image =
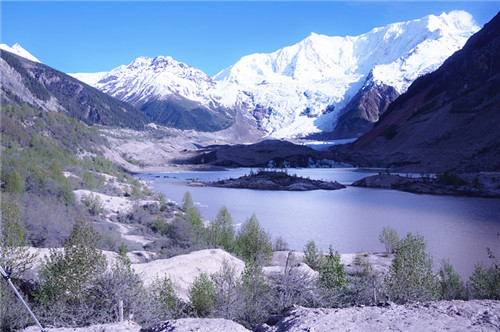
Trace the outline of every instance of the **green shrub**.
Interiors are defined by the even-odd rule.
[[[334,252],[332,247],[330,244],[329,250],[329,254],[325,256],[324,265],[323,263],[319,273],[319,282],[321,286],[329,290],[333,290],[338,291],[343,290],[347,287],[348,283],[345,270],[344,265],[340,263],[340,254],[336,251]]]
[[[480,299],[489,299],[500,300],[500,269],[497,258],[492,253],[491,249],[487,248],[489,258],[492,259],[492,265],[488,268],[484,267],[481,263],[475,265],[474,271],[469,280],[468,285],[468,289],[470,297]]]
[[[459,275],[454,270],[452,266],[448,260],[443,259],[441,263],[441,267],[438,272],[439,278],[440,297],[445,300],[461,299],[465,299],[465,288],[463,283]]]
[[[308,266],[317,271],[319,271],[321,268],[324,262],[324,257],[322,252],[318,250],[317,246],[313,240],[310,240],[306,245],[304,248],[305,258],[304,256],[304,261]]]
[[[216,290],[214,285],[210,278],[207,274],[203,273],[197,277],[192,285],[189,290],[189,299],[194,310],[197,316],[202,317],[206,317],[210,315],[214,310],[215,301],[216,297]]]
[[[385,226],[379,236],[379,241],[385,245],[386,253],[394,253],[394,251],[399,241],[399,237],[396,230],[389,226]]]
[[[259,264],[264,264],[270,260],[272,256],[272,246],[271,237],[269,233],[262,229],[258,220],[254,213],[251,218],[246,220],[242,225],[236,237],[235,243],[236,249],[236,253],[247,262],[256,262]]]
[[[5,187],[6,192],[13,194],[21,194],[24,192],[25,188],[25,184],[23,179],[17,170],[12,170],[6,182]]]
[[[82,199],[83,204],[87,207],[90,214],[95,216],[96,215],[101,214],[104,210],[104,205],[99,195],[95,195],[91,193],[87,195]]]
[[[438,285],[433,273],[433,266],[432,257],[425,252],[426,245],[422,236],[418,235],[414,236],[409,232],[406,237],[399,242],[395,252],[395,256],[389,269],[389,273],[385,280],[386,287],[392,300],[400,303],[404,303],[410,301],[429,301],[438,299]]]

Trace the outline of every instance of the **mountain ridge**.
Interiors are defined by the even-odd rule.
[[[159,56],[154,58],[140,57],[127,66],[122,65],[100,76],[95,74],[71,74],[111,95],[140,107],[146,103],[162,101],[163,113],[168,113],[166,119],[171,117],[168,108],[174,96],[191,101],[198,107],[190,106],[185,111],[200,107],[204,112],[222,121],[225,125],[215,126],[214,130],[225,128],[235,121],[232,113],[241,112],[248,118],[253,118],[257,127],[263,132],[263,137],[288,138],[335,130],[339,117],[349,110],[343,110],[361,89],[370,85],[388,85],[401,94],[418,77],[434,70],[450,55],[461,47],[469,36],[478,29],[469,13],[462,11],[454,11],[440,16],[429,15],[421,19],[397,23],[374,29],[359,36],[333,37],[312,33],[302,41],[268,54],[261,53],[244,56],[237,62],[211,78],[200,70],[174,60],[170,57]],[[360,136],[347,130],[346,135],[351,137]],[[382,106],[374,118],[385,110]],[[183,106],[176,104],[174,108]]]

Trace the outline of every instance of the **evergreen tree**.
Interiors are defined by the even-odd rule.
[[[305,253],[304,261],[308,266],[317,271],[319,271],[321,268],[324,262],[324,257],[322,252],[318,250],[317,246],[313,240],[312,240],[308,242],[304,248],[304,255]]]
[[[251,218],[246,220],[242,225],[235,242],[237,254],[241,256],[246,262],[256,262],[259,264],[263,264],[271,259],[272,255],[272,246],[271,237],[268,232],[262,229],[256,216],[253,214]]]
[[[330,244],[329,250],[329,254],[325,256],[324,262],[321,267],[319,275],[319,281],[321,286],[327,289],[332,290],[341,290],[347,288],[348,282],[343,264],[340,263],[340,254],[336,251],[334,252],[332,247]]]
[[[211,223],[210,228],[210,242],[213,247],[221,247],[230,252],[234,250],[234,229],[233,220],[231,215],[224,205],[219,211],[217,215],[216,220]]]

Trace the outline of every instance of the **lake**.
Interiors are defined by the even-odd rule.
[[[353,253],[362,251],[380,252],[385,248],[377,239],[383,227],[389,225],[397,230],[402,237],[408,232],[423,235],[427,243],[427,250],[434,258],[434,265],[439,268],[441,259],[448,258],[454,267],[462,276],[467,277],[472,273],[475,264],[479,261],[491,265],[486,253],[487,246],[500,257],[500,206],[500,199],[495,199],[415,194],[391,190],[349,187],[341,190],[331,191],[318,190],[305,192],[263,191],[241,189],[187,186],[191,180],[211,181],[248,174],[250,169],[232,169],[224,171],[142,174],[140,178],[147,181],[156,191],[164,193],[168,199],[181,203],[184,192],[189,191],[205,219],[212,221],[223,204],[228,208],[237,226],[255,213],[262,226],[271,233],[274,239],[281,235],[292,250],[301,250],[309,240],[313,240],[323,251],[327,251],[330,244],[341,253]],[[289,174],[296,174],[314,179],[334,180],[347,185],[366,176],[377,174],[378,170],[365,170],[349,168],[328,168],[324,169],[288,169]]]

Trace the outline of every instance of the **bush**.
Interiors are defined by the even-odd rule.
[[[276,251],[284,251],[289,249],[288,243],[286,241],[283,237],[279,236],[275,241],[273,250]]]
[[[150,287],[149,292],[150,299],[151,304],[150,308],[152,319],[154,316],[154,321],[164,320],[181,317],[184,306],[181,300],[177,297],[176,292],[177,287],[169,277],[166,276],[154,279]]]
[[[305,258],[304,256],[304,261],[308,266],[317,271],[319,271],[323,265],[324,259],[323,252],[319,251],[314,241],[312,240],[308,242],[304,248]]]
[[[101,214],[104,210],[104,205],[99,195],[94,195],[92,192],[84,197],[82,201],[84,205],[88,208],[89,213],[94,216],[97,215]]]
[[[492,259],[492,265],[488,268],[484,267],[482,263],[476,264],[474,271],[469,280],[468,285],[468,290],[471,297],[479,299],[489,299],[500,300],[500,268],[498,264],[498,259],[493,254],[490,248],[487,249],[489,258]]]
[[[208,275],[203,273],[197,277],[192,285],[189,290],[189,299],[194,310],[197,316],[202,317],[207,317],[213,312],[215,307],[216,291],[215,287],[213,283]]]
[[[385,226],[379,236],[379,241],[385,245],[386,253],[394,253],[394,251],[399,241],[399,237],[396,230],[389,226]]]
[[[343,290],[347,287],[348,283],[345,270],[344,265],[340,263],[340,254],[336,251],[334,252],[331,245],[329,248],[329,254],[325,258],[324,263],[321,268],[319,272],[319,282],[322,287],[328,289],[328,290],[339,291]]]
[[[272,256],[272,246],[271,237],[269,233],[262,229],[258,220],[254,213],[251,218],[246,220],[242,225],[235,242],[237,254],[241,256],[246,262],[256,262],[259,264],[263,264],[269,261]]]
[[[390,296],[393,301],[401,303],[405,303],[409,301],[429,301],[438,299],[438,287],[433,272],[433,264],[432,259],[425,251],[426,245],[422,236],[418,235],[414,236],[409,232],[406,237],[398,243],[396,250],[394,259],[389,269],[389,273],[385,279],[385,283]]]
[[[264,322],[273,310],[272,300],[272,296],[269,285],[265,281],[262,267],[254,262],[251,262],[246,264],[242,277],[242,282],[240,292],[240,298],[237,316],[238,316],[237,321],[246,327],[251,328],[260,323]]]
[[[19,278],[23,273],[29,269],[35,260],[36,255],[30,254],[28,250],[30,245],[24,223],[20,220],[17,206],[11,201],[6,201],[2,198],[1,205],[1,229],[0,262],[5,267],[9,267],[12,271],[12,278]]]
[[[464,299],[465,297],[465,288],[463,283],[459,275],[454,270],[452,266],[448,260],[442,260],[440,269],[438,272],[440,279],[439,281],[440,297],[445,300]]]
[[[86,297],[97,276],[106,269],[106,259],[98,248],[98,236],[89,223],[79,219],[75,224],[72,232],[65,244],[63,250],[51,249],[49,257],[45,259],[40,270],[40,289],[37,299],[41,305],[42,313],[50,323],[58,325],[67,323],[78,324],[86,323],[90,319],[88,310],[82,310],[87,307]]]
[[[224,260],[221,269],[210,277],[216,290],[214,310],[214,316],[223,318],[233,320],[237,317],[238,302],[239,296],[239,291],[241,288],[241,281],[236,272],[235,267],[226,260]]]
[[[25,184],[23,179],[17,170],[13,170],[10,174],[6,181],[5,188],[6,192],[13,194],[21,194],[24,192],[25,188]]]

